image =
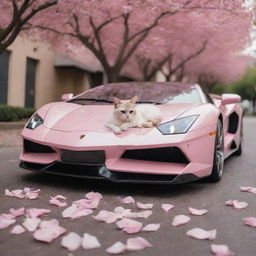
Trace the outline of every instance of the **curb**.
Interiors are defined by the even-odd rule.
[[[27,120],[23,120],[25,121],[13,122],[0,122],[0,130],[9,130],[22,129],[25,125],[27,122]]]

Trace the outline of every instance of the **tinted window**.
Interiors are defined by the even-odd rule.
[[[117,97],[123,100],[132,98],[134,95],[138,96],[138,102],[145,103],[158,103],[162,104],[181,103],[201,103],[202,101],[200,94],[196,86],[192,84],[170,83],[163,83],[159,84],[151,83],[120,83],[118,84],[111,84],[94,88],[80,95],[76,98],[70,101],[82,104],[97,104],[108,103],[102,102],[93,102],[92,99],[112,102],[113,97]]]

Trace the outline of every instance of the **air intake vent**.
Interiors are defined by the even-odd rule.
[[[75,151],[61,149],[61,158],[63,161],[77,163],[99,164],[104,164],[105,162],[105,152],[102,150],[83,151]]]
[[[237,132],[238,127],[239,119],[238,115],[234,112],[229,116],[229,119],[228,132],[234,134]]]
[[[190,162],[187,158],[179,148],[175,147],[165,147],[161,148],[142,149],[130,150],[126,150],[122,156],[122,158],[134,159],[138,160],[153,161],[163,162],[176,163],[188,164]]]
[[[24,140],[24,148],[25,152],[30,153],[55,153],[55,152],[51,147],[36,143],[28,140]]]

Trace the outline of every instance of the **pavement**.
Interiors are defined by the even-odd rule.
[[[14,139],[15,134],[10,131],[6,131],[0,135],[2,142],[0,149],[0,202],[1,212],[8,212],[10,208],[27,207],[46,208],[53,211],[47,216],[41,218],[45,220],[55,218],[67,229],[67,233],[73,231],[81,235],[86,232],[97,237],[101,244],[101,248],[86,251],[81,247],[74,252],[70,253],[60,245],[61,237],[49,244],[42,243],[34,240],[31,233],[27,231],[20,235],[10,235],[10,228],[0,231],[0,256],[26,256],[30,255],[47,256],[51,255],[64,256],[90,256],[109,255],[104,251],[115,242],[120,241],[125,242],[127,238],[141,236],[148,240],[154,246],[141,251],[127,252],[123,255],[154,256],[204,256],[211,255],[210,244],[227,244],[234,253],[239,256],[256,256],[256,229],[245,225],[241,219],[248,217],[256,217],[256,195],[248,192],[240,192],[240,186],[251,186],[256,187],[256,166],[255,155],[256,135],[255,131],[256,125],[256,118],[244,118],[244,136],[243,155],[239,157],[232,157],[225,161],[224,175],[220,183],[211,183],[203,181],[174,186],[160,185],[145,185],[115,184],[104,181],[98,181],[61,177],[34,173],[19,168],[18,156],[21,149],[19,139]],[[150,223],[161,223],[160,229],[155,232],[140,232],[139,234],[129,235],[117,229],[115,224],[107,224],[96,221],[90,215],[76,220],[65,219],[61,217],[63,209],[49,204],[50,196],[60,194],[66,196],[69,206],[73,201],[84,197],[84,194],[93,190],[102,193],[103,197],[98,209],[94,211],[93,216],[101,210],[111,210],[120,205],[138,212],[136,205],[126,206],[121,203],[121,198],[132,195],[136,201],[146,203],[153,203],[153,214],[148,219],[142,220],[143,225]],[[40,198],[36,200],[20,199],[5,196],[3,191],[7,188],[11,190],[26,187],[41,188]],[[217,236],[214,241],[204,240],[197,240],[187,236],[186,232],[196,226],[206,230],[217,229]],[[185,225],[176,228],[171,225],[174,215],[183,214],[191,216],[191,221]],[[229,198],[247,202],[249,206],[244,209],[238,210],[224,204]],[[189,214],[188,207],[209,210],[205,216],[193,216]],[[171,203],[176,207],[167,213],[160,208],[163,203]],[[17,222],[22,224],[24,217],[18,217]]]

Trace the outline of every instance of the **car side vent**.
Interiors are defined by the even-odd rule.
[[[236,149],[237,147],[235,141],[232,141],[232,143],[230,147],[230,149]]]
[[[238,128],[239,118],[237,114],[238,113],[233,112],[229,117],[229,119],[228,132],[234,134],[236,133]]]
[[[55,153],[55,152],[51,147],[44,145],[40,144],[27,140],[24,139],[24,146],[25,152],[30,153]]]
[[[187,164],[190,162],[189,161],[182,151],[177,147],[165,147],[161,148],[155,148],[145,149],[127,150],[123,153],[122,158],[132,159],[150,161],[166,162],[173,163],[178,163]]]

